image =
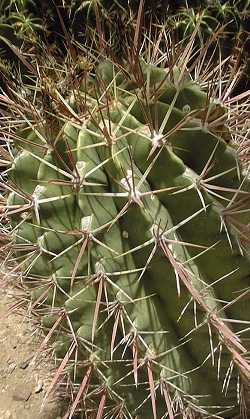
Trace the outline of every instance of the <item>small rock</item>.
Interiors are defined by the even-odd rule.
[[[34,391],[36,394],[39,393],[43,390],[43,382],[40,380],[39,380],[34,390]]]
[[[19,364],[19,368],[24,369],[26,369],[29,365],[31,361],[32,357],[29,358]]]
[[[20,387],[17,387],[14,392],[12,397],[14,401],[28,401],[32,393],[30,389],[28,388],[24,388],[24,386]]]
[[[3,415],[3,419],[12,419],[12,415],[10,411],[8,410],[6,411],[5,411]]]

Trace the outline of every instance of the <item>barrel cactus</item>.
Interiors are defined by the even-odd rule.
[[[65,95],[55,83],[49,86],[42,77],[42,95],[36,90],[37,97],[46,97],[46,108],[37,108],[29,98],[18,96],[19,103],[2,95],[2,106],[15,117],[7,119],[6,140],[8,144],[8,181],[1,180],[7,190],[5,209],[11,225],[11,247],[12,272],[21,273],[24,286],[29,290],[33,307],[37,309],[44,328],[48,332],[58,358],[62,360],[59,369],[60,375],[66,368],[76,389],[76,395],[65,417],[72,417],[78,411],[83,411],[86,418],[136,418],[213,417],[232,418],[245,412],[245,388],[250,376],[248,357],[250,332],[248,303],[250,274],[249,247],[249,182],[242,168],[236,149],[231,145],[232,133],[227,125],[228,107],[192,80],[186,65],[160,66],[134,54],[126,64],[116,64],[107,59],[92,67],[82,60],[83,77],[76,86],[69,84]]]

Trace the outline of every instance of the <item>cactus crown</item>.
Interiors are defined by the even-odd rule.
[[[64,67],[59,68],[54,61],[40,66],[33,98],[29,96],[35,87],[29,87],[27,95],[11,92],[1,96],[1,104],[5,107],[7,148],[2,147],[3,162],[7,167],[8,179],[2,178],[2,184],[7,191],[5,209],[11,223],[11,243],[6,245],[10,260],[16,259],[11,272],[18,274],[22,271],[22,280],[31,295],[32,307],[40,313],[43,325],[52,337],[56,354],[62,361],[59,369],[61,373],[67,365],[77,393],[67,417],[82,407],[86,417],[108,418],[213,417],[232,417],[244,409],[244,382],[250,377],[250,369],[246,354],[249,349],[248,306],[250,264],[248,252],[249,184],[233,142],[235,135],[231,127],[237,119],[241,136],[244,131],[243,112],[234,117],[230,89],[208,82],[221,72],[221,68],[212,70],[207,66],[201,75],[200,66],[204,51],[197,57],[192,56],[193,36],[178,59],[159,52],[166,34],[162,33],[153,47],[149,41],[145,54],[133,47],[125,64],[102,58],[96,65],[94,53],[78,57],[69,76],[63,77]]]

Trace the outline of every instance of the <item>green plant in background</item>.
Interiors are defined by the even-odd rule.
[[[86,43],[90,46],[93,39],[98,33],[109,46],[113,54],[120,58],[125,55],[123,45],[132,42],[130,38],[136,23],[136,17],[140,2],[136,0],[118,0],[114,1],[106,0],[92,0],[88,1],[78,0],[64,2],[60,0],[28,1],[15,0],[2,2],[2,35],[13,44],[25,51],[36,48],[42,42],[56,49],[58,54],[66,56],[68,47],[65,46],[65,37],[73,38],[73,43]],[[180,1],[170,2],[166,0],[150,1],[144,0],[143,5],[143,24],[144,30],[155,30],[155,26],[164,25],[166,29],[174,28],[175,39],[181,42],[190,36],[198,21],[200,26],[196,39],[196,49],[202,48],[206,42],[210,43],[211,56],[218,58],[222,54],[223,58],[234,56],[238,67],[242,66],[243,87],[239,86],[239,93],[246,88],[249,56],[247,46],[238,41],[249,37],[249,1],[220,1],[216,0],[203,2],[199,1]],[[213,44],[208,40],[213,37]],[[6,44],[0,46],[6,48]]]
[[[18,83],[20,73],[24,74],[26,72],[27,62],[25,55],[31,51],[36,47],[39,41],[38,34],[42,32],[44,29],[41,24],[41,19],[34,16],[28,9],[34,2],[31,0],[26,1],[16,0],[5,0],[0,3],[0,55],[1,59],[0,76],[0,85],[2,89],[6,89],[8,84],[8,79],[16,83]]]
[[[197,26],[197,24],[200,20],[200,27],[199,31],[197,35],[200,41],[200,44],[203,45],[207,39],[207,38],[211,36],[218,25],[218,20],[210,14],[208,10],[204,9],[206,10],[202,14],[200,9],[196,10],[192,8],[184,8],[179,10],[175,17],[176,17],[176,24],[175,24],[178,34],[178,38],[182,39],[183,38],[190,37],[193,32]]]
[[[42,30],[41,19],[33,15],[29,10],[30,7],[35,7],[35,3],[31,0],[25,1],[16,0],[10,1],[11,0],[1,2],[0,7],[1,17],[0,22],[0,29],[1,39],[5,38],[16,46],[16,42],[20,46],[21,39],[27,41],[25,42],[31,43],[32,39],[36,31],[38,32]]]
[[[192,49],[198,27],[181,53],[174,45],[169,45],[169,34],[161,31],[153,43],[148,33],[139,44],[141,32],[139,22],[134,33],[134,45],[128,46],[126,60],[115,62],[91,50],[84,50],[75,58],[69,53],[62,65],[55,58],[39,61],[39,70],[28,90],[32,98],[20,92],[0,96],[5,115],[3,130],[7,146],[3,151],[8,179],[0,181],[6,192],[5,213],[10,219],[10,244],[6,246],[7,262],[12,274],[20,277],[35,310],[53,343],[55,352],[61,363],[50,388],[55,385],[59,375],[68,370],[76,395],[65,417],[71,418],[78,411],[88,418],[109,418],[212,417],[231,418],[239,414],[246,415],[245,389],[250,376],[249,353],[249,310],[248,306],[250,271],[249,248],[249,181],[242,168],[237,151],[233,146],[236,122],[239,138],[245,135],[244,115],[247,109],[238,103],[233,107],[231,76],[223,72],[221,65],[201,71],[204,49],[194,62]],[[169,47],[167,56],[158,47],[164,40]],[[80,66],[81,73],[76,79],[74,71]],[[189,68],[190,58],[195,71]]]

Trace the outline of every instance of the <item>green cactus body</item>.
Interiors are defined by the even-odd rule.
[[[227,143],[230,133],[224,122],[225,109],[217,103],[208,101],[206,93],[186,75],[176,68],[170,73],[141,61],[141,69],[145,82],[145,91],[133,80],[106,61],[91,79],[89,91],[85,87],[82,91],[91,111],[82,125],[75,121],[62,123],[54,138],[47,140],[42,128],[23,130],[19,137],[29,142],[17,141],[10,178],[17,188],[9,194],[8,207],[31,205],[28,209],[12,214],[14,248],[21,268],[26,274],[26,285],[30,287],[33,301],[43,300],[44,307],[52,306],[43,319],[44,328],[51,328],[63,311],[64,315],[54,339],[56,354],[63,358],[77,340],[77,358],[71,351],[72,379],[79,383],[89,376],[85,389],[84,402],[86,417],[102,411],[109,417],[120,414],[127,418],[146,418],[197,414],[201,417],[232,417],[239,412],[239,387],[250,374],[245,354],[249,349],[249,323],[248,294],[250,275],[250,262],[239,234],[224,216],[230,202],[238,203],[249,194],[249,181],[243,179],[236,151]],[[243,226],[249,223],[249,211],[236,213],[235,219]],[[112,103],[105,107],[105,88]],[[91,89],[95,84],[99,97],[98,103]]]

